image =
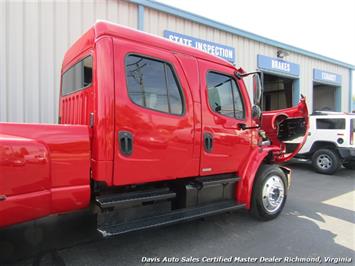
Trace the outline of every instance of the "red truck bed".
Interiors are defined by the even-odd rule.
[[[83,208],[88,206],[90,198],[90,155],[89,130],[87,126],[52,125],[0,123],[0,200],[4,200],[0,206],[0,227],[45,216],[50,214]]]

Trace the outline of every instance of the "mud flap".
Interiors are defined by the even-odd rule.
[[[287,179],[287,190],[289,190],[291,185],[292,173],[291,169],[288,168],[283,166],[280,166],[281,170],[284,172]]]

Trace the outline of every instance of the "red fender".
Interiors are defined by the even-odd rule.
[[[238,203],[243,203],[248,210],[251,206],[251,199],[253,188],[254,180],[257,172],[260,166],[264,160],[270,152],[280,151],[279,147],[271,146],[269,147],[262,147],[254,149],[245,167],[241,172],[241,179],[238,183],[236,191],[237,191],[236,196]]]

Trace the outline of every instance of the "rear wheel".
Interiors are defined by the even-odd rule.
[[[350,162],[343,163],[343,166],[348,169],[355,170],[355,161],[348,161]]]
[[[312,159],[312,164],[315,170],[320,173],[324,174],[328,174],[330,175],[335,173],[339,167],[340,165],[340,161],[338,156],[336,152],[332,150],[328,149],[319,149],[313,154]]]
[[[251,214],[255,217],[261,220],[270,220],[276,218],[281,212],[283,208],[286,201],[287,195],[287,181],[286,177],[284,173],[278,166],[272,165],[262,165],[258,171],[254,184],[252,198]]]

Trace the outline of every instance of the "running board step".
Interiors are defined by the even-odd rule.
[[[124,193],[99,196],[96,197],[96,202],[98,206],[102,208],[119,207],[127,207],[135,205],[146,202],[160,201],[163,200],[172,199],[176,197],[176,193],[171,191],[167,188],[163,188],[161,189],[157,189],[144,191],[134,192],[128,192]]]
[[[220,175],[213,175],[209,176],[199,177],[195,179],[195,182],[201,183],[203,186],[210,185],[222,184],[225,185],[238,182],[240,179],[240,177],[235,175],[236,174],[224,174]]]
[[[217,214],[230,211],[234,211],[245,207],[245,204],[237,204],[233,201],[228,200],[203,206],[192,208],[175,210],[166,214],[140,219],[126,223],[117,224],[117,225],[102,226],[97,229],[102,235],[104,237],[108,237],[130,232],[135,231],[167,225],[174,224],[180,222],[192,220],[203,217]]]

